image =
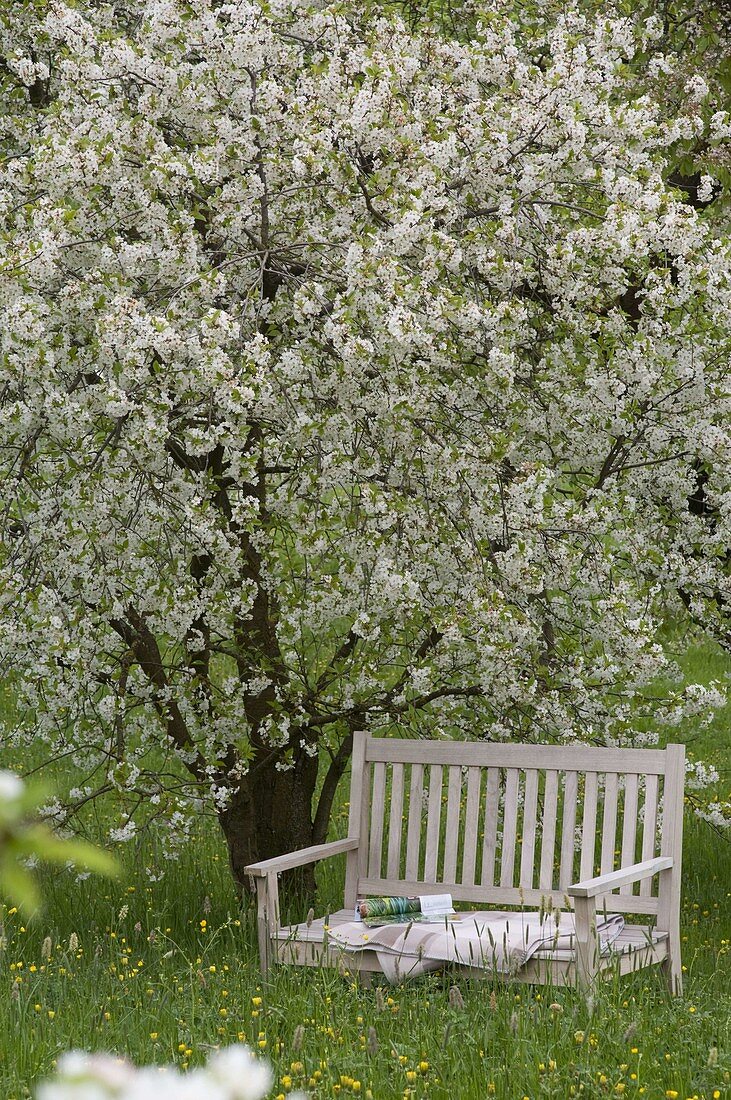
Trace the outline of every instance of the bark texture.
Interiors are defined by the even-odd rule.
[[[309,846],[313,843],[313,800],[317,781],[318,759],[303,752],[295,759],[293,768],[286,771],[278,771],[274,762],[279,758],[271,753],[253,764],[250,773],[219,818],[227,844],[232,873],[237,886],[244,893],[251,887],[244,869],[248,864]],[[294,895],[312,897],[315,889],[314,867],[308,867],[284,874],[282,884],[283,898]]]

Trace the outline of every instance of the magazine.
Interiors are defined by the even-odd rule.
[[[386,897],[359,899],[355,907],[355,920],[361,922],[367,927],[371,928],[394,924],[403,925],[414,923],[440,924],[450,920],[459,920],[461,916],[454,911],[451,894],[438,894],[409,897]]]

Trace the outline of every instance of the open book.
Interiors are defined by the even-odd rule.
[[[453,907],[451,894],[433,894],[413,897],[382,897],[359,899],[355,907],[355,920],[370,928],[393,924],[432,923],[443,923],[447,921],[460,919]]]

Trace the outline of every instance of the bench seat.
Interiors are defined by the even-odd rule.
[[[380,972],[376,954],[372,952],[346,952],[332,944],[325,950],[325,924],[330,930],[353,920],[353,914],[351,909],[341,909],[325,917],[278,928],[273,937],[276,959],[279,963],[314,966],[335,966],[353,972]],[[660,963],[667,955],[668,933],[660,932],[653,925],[639,924],[626,924],[600,962],[600,969],[608,976],[616,972],[627,973],[653,963]],[[539,949],[525,967],[510,976],[509,980],[543,984],[549,980],[549,970],[553,970],[552,979],[555,985],[574,984],[576,955],[572,949],[547,947]],[[474,978],[494,978],[492,971],[451,965],[448,971]]]

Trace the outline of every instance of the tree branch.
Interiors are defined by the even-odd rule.
[[[313,821],[312,844],[324,843],[327,836],[332,807],[338,784],[345,771],[352,753],[354,730],[353,724],[334,755],[326,772]]]
[[[185,720],[176,701],[172,698],[164,699],[169,691],[169,683],[157,641],[147,625],[143,616],[132,607],[127,607],[127,619],[111,619],[109,623],[134,654],[137,663],[159,695],[153,702],[168,735],[181,754],[185,766],[198,781],[203,782],[207,779],[206,762],[191,739]],[[193,754],[193,760],[186,760],[184,756]]]
[[[361,638],[350,630],[342,644],[333,656],[327,667],[319,677],[314,689],[316,693],[321,691],[331,682],[335,675],[334,671],[337,665],[342,661],[347,659],[353,652],[360,639]]]

